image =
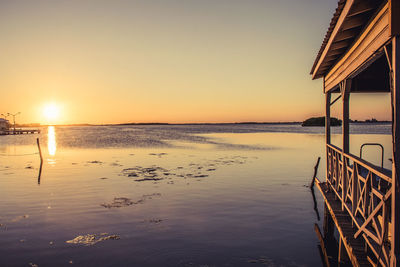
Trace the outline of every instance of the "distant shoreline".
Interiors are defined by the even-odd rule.
[[[234,122],[232,123],[129,123],[107,124],[58,124],[54,125],[40,124],[17,124],[16,127],[24,127],[28,128],[37,127],[46,127],[50,126],[67,127],[73,127],[96,126],[175,126],[206,125],[295,125],[299,125],[303,122]],[[391,121],[378,121],[374,122],[368,121],[353,121],[349,124],[391,124]]]
[[[171,126],[178,125],[243,125],[241,124],[250,125],[255,125],[274,124],[298,124],[302,122],[235,122],[233,123],[130,123],[112,124],[108,124],[108,126],[119,125],[123,126],[136,125],[173,125]]]
[[[16,127],[36,127],[59,126],[153,126],[151,125],[158,126],[156,125],[164,126],[168,126],[191,125],[273,125],[271,124],[290,125],[299,124],[302,122],[238,122],[234,123],[128,123],[106,124],[57,124],[53,125],[49,124],[17,124]]]

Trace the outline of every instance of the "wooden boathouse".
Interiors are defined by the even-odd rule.
[[[400,266],[400,69],[400,0],[340,0],[311,71],[312,79],[323,78],[323,88],[326,98],[326,180],[316,182],[325,201],[324,240],[329,239],[335,226],[340,239],[338,261],[347,256],[353,266]],[[349,152],[349,105],[350,96],[355,93],[375,93],[391,93],[392,127],[392,166],[391,170],[372,164]],[[330,115],[331,104],[341,99],[342,119],[342,147],[331,145]],[[338,98],[332,99],[332,94],[338,94]]]

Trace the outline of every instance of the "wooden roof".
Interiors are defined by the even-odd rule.
[[[380,10],[382,6],[386,4],[388,0],[339,0],[337,9],[332,18],[330,25],[311,70],[312,79],[320,78],[326,75],[346,53],[356,41],[363,31]]]

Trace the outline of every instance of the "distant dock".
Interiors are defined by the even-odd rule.
[[[17,130],[12,130],[0,131],[0,135],[16,135],[27,134],[31,134],[40,133],[40,130],[38,129],[15,129]]]

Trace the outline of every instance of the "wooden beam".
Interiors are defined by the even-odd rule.
[[[354,4],[350,12],[349,13],[348,17],[350,17],[362,14],[370,11],[374,9],[374,1],[369,1],[365,0],[363,1],[359,1],[358,3]]]
[[[334,88],[342,81],[348,77],[370,59],[378,49],[380,49],[390,38],[388,20],[389,15],[388,8],[388,4],[386,4],[379,12],[370,24],[366,28],[354,44],[332,68],[325,77],[325,92],[326,92]]]
[[[341,263],[344,263],[347,258],[347,254],[343,240],[342,236],[341,238],[340,236],[339,241],[338,258],[338,266],[341,266]]]
[[[330,47],[333,41],[341,28],[342,24],[343,23],[353,4],[354,0],[348,0],[346,2],[334,28],[328,41],[326,46],[325,47],[317,64],[314,69],[314,71],[312,75],[312,79],[315,79],[320,66],[324,60],[326,55],[330,49]]]
[[[342,31],[337,35],[337,36],[335,40],[336,42],[340,41],[347,40],[355,38],[358,33],[359,32],[353,29],[348,29],[350,30]]]
[[[400,36],[395,36],[392,41],[392,63],[393,73],[392,90],[393,128],[392,130],[393,148],[392,184],[392,199],[391,206],[392,204],[391,225],[391,266],[400,266],[400,180],[399,182],[400,175]]]
[[[351,42],[347,40],[346,42],[346,40],[344,41],[336,42],[332,43],[331,48],[332,52],[334,50],[342,49],[348,47],[348,46],[350,43]]]
[[[320,69],[327,68],[329,68],[331,64],[329,64],[337,60],[338,58],[339,57],[332,58],[334,57],[330,58],[330,59],[325,61],[324,67]]]
[[[344,23],[341,30],[343,31],[356,28],[362,26],[363,26],[367,19],[361,16],[354,16],[356,17],[347,18]]]
[[[341,55],[344,51],[344,49],[340,50],[333,50],[329,51],[328,55],[330,56],[333,55]]]
[[[331,106],[338,100],[343,96],[340,94],[339,94],[337,98],[330,103]]]
[[[326,61],[325,61],[326,63],[330,62],[335,61],[339,58],[338,57],[337,55],[331,55],[326,57]],[[329,64],[326,64],[327,67],[329,67]],[[322,65],[320,66],[322,66],[326,65],[324,64]],[[319,68],[321,69],[324,67]]]
[[[334,239],[334,231],[335,225],[330,211],[326,202],[325,201],[324,208],[324,219],[323,224],[324,240],[328,241],[329,242]],[[320,191],[321,189],[320,184],[318,180],[317,181],[317,185],[319,189]]]
[[[389,0],[389,24],[390,32],[391,36],[395,36],[400,35],[400,0]]]
[[[384,45],[384,50],[385,54],[389,69],[391,71],[393,70],[392,65],[392,51],[388,49],[388,45],[386,45],[385,47]]]

